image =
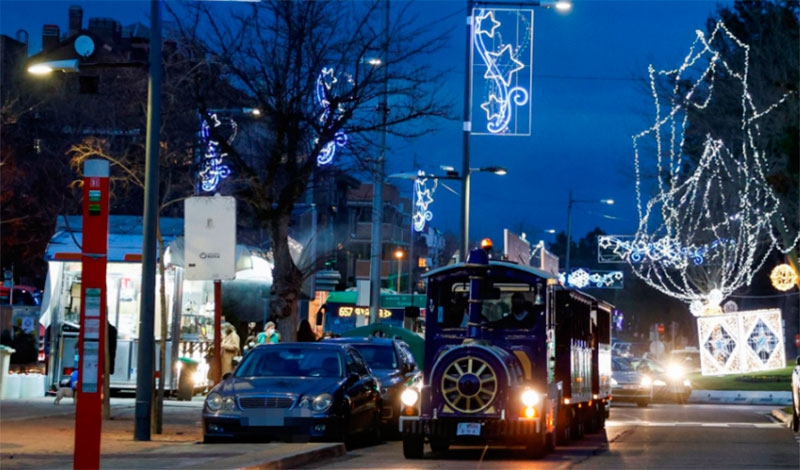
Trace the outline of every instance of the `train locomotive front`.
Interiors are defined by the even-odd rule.
[[[429,273],[424,377],[421,384],[404,392],[400,429],[403,435],[403,450],[406,458],[422,458],[426,441],[434,452],[445,451],[453,444],[466,445],[498,444],[521,446],[533,457],[540,457],[555,445],[554,430],[559,386],[547,377],[553,373],[549,368],[547,338],[548,290],[553,288],[550,276],[542,271],[505,262],[490,261],[485,250],[474,250],[466,262],[445,267]]]

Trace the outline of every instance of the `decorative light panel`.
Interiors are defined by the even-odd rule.
[[[728,314],[701,317],[697,319],[700,346],[701,370],[703,375],[713,375],[736,374],[775,369],[785,367],[786,363],[783,340],[784,336],[781,313],[779,309],[762,310],[735,312]]]
[[[785,101],[786,95],[774,103],[757,109],[748,82],[750,49],[719,22],[708,37],[700,30],[680,68],[658,71],[649,66],[651,88],[655,109],[655,125],[633,137],[639,226],[633,239],[612,236],[601,240],[601,248],[629,262],[635,274],[657,290],[691,304],[695,315],[720,313],[719,302],[735,290],[750,283],[755,272],[763,265],[770,250],[775,246],[785,253],[800,240],[800,234],[793,234],[794,242],[787,247],[781,245],[775,233],[789,228],[780,215],[780,202],[765,178],[767,167],[764,151],[756,146],[760,132],[760,119]],[[687,109],[707,109],[715,98],[715,81],[721,74],[733,82],[740,96],[741,142],[728,144],[711,129],[703,142],[686,142],[684,131],[690,124]],[[648,199],[644,193],[643,175],[657,175],[653,195]],[[652,149],[655,168],[643,166],[644,149]],[[691,144],[703,148],[696,162],[684,150]],[[658,96],[656,83],[671,85],[671,97]],[[718,292],[719,301],[708,298],[712,291]],[[737,53],[726,55],[719,51],[731,49]],[[737,57],[729,62],[725,57]]]
[[[414,185],[414,192],[415,210],[413,216],[413,225],[415,231],[420,232],[424,230],[426,223],[433,219],[433,215],[429,208],[433,201],[433,195],[438,185],[438,180],[435,178],[427,178],[424,171],[419,170]]]
[[[474,8],[472,12],[471,85],[471,97],[472,135],[507,135],[526,136],[531,134],[531,109],[529,95],[532,86],[533,34],[533,9],[496,9]]]
[[[222,149],[219,141],[212,136],[212,129],[215,129],[214,133],[218,135],[222,132],[227,133],[226,143],[230,146],[235,139],[238,131],[238,126],[232,118],[219,117],[217,113],[210,113],[207,119],[201,119],[200,137],[204,147],[204,153],[199,174],[202,192],[212,192],[216,190],[223,179],[228,177],[231,173],[229,166],[224,162],[228,154]]]
[[[780,291],[789,291],[797,282],[797,275],[789,264],[782,264],[775,267],[770,273],[770,277],[773,287]]]
[[[559,273],[559,282],[563,285],[580,289],[585,288],[595,288],[622,289],[624,276],[622,271],[591,271],[586,268],[578,268],[568,274],[564,273]]]

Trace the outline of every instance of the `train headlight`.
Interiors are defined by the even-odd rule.
[[[529,389],[526,389],[521,396],[522,403],[527,407],[532,407],[536,405],[539,401],[539,394],[533,390]]]
[[[416,405],[419,400],[419,393],[416,389],[412,388],[406,388],[401,395],[401,401],[404,405],[408,407],[412,407]]]

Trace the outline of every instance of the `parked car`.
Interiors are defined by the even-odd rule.
[[[796,365],[793,370],[792,377],[792,398],[793,406],[792,429],[796,432],[800,431],[800,356],[797,356]]]
[[[381,440],[381,418],[382,401],[379,381],[356,348],[348,344],[327,342],[286,343],[257,345],[243,358],[241,363],[210,391],[206,398],[202,412],[204,442],[216,442],[228,440],[256,439],[296,441],[323,441],[344,442],[349,446],[358,435],[369,436],[376,442]]]
[[[653,396],[653,382],[651,376],[638,371],[636,369],[628,358],[620,357],[612,357],[612,376],[611,380],[612,390],[612,400],[615,402],[634,402],[640,407],[647,407],[652,400]]]
[[[692,391],[691,381],[686,376],[685,370],[681,364],[671,363],[664,363],[647,358],[632,358],[629,362],[641,373],[651,375],[653,386],[653,397],[654,401],[674,401],[678,403],[686,403]]]
[[[344,337],[328,339],[325,342],[343,343],[350,344],[356,347],[380,380],[383,403],[382,421],[387,431],[393,435],[399,434],[399,419],[401,407],[400,395],[406,386],[420,379],[421,372],[408,344],[399,338],[382,338],[374,337]]]

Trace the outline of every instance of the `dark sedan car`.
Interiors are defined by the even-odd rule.
[[[370,436],[375,442],[381,440],[381,425],[380,418],[382,403],[378,380],[355,347],[349,345],[323,342],[285,343],[260,345],[251,350],[233,372],[228,374],[208,393],[203,408],[203,426],[204,442],[248,439],[298,441],[329,441],[350,443],[358,435]]]
[[[342,337],[324,340],[328,342],[351,344],[356,347],[380,380],[383,404],[382,420],[390,434],[399,434],[399,418],[401,406],[400,396],[406,385],[418,379],[421,373],[408,344],[399,338],[361,337]]]

